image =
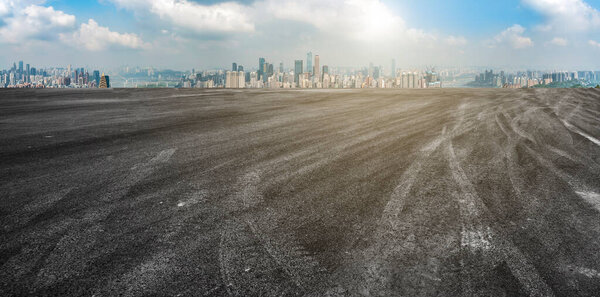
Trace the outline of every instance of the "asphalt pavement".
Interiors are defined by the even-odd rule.
[[[592,89],[521,89],[323,90],[110,89],[106,90],[0,90],[0,296],[562,296],[600,296],[600,91]]]

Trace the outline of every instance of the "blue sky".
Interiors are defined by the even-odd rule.
[[[140,65],[180,69],[226,67],[234,61],[251,68],[261,56],[274,63],[284,62],[288,67],[296,59],[303,58],[308,50],[320,55],[323,63],[339,66],[360,66],[370,63],[386,65],[394,57],[399,67],[409,68],[426,65],[515,67],[553,69],[600,69],[600,0],[526,0],[480,1],[419,0],[394,1],[382,0],[267,0],[252,1],[132,0],[0,0],[0,63],[5,66],[22,59],[38,65],[74,64],[96,66]]]

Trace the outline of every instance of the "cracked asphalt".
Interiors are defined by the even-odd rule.
[[[48,90],[0,90],[0,296],[457,296],[600,296],[600,91],[588,89],[289,90],[214,90],[172,89]]]

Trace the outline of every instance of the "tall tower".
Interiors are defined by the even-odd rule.
[[[102,75],[100,79],[100,83],[98,87],[101,88],[110,88],[110,85],[109,76],[102,74]]]
[[[95,83],[95,86],[98,87],[99,87],[100,83],[100,72],[98,70],[94,70],[93,73],[93,79]]]
[[[301,73],[302,75],[303,65],[303,61],[301,60],[295,60],[294,77],[294,82],[298,84],[299,82],[299,77]]]
[[[232,63],[232,71],[238,71],[238,68],[237,63],[233,62],[235,63]]]
[[[307,61],[306,67],[306,72],[311,73],[313,73],[312,55],[312,52],[308,52],[306,61]]]
[[[320,59],[319,55],[315,55],[314,75],[318,78],[319,82],[321,80],[320,73]]]
[[[392,78],[396,78],[396,63],[395,59],[392,59],[391,62],[391,76]]]
[[[259,62],[258,75],[259,79],[263,77],[263,71],[265,62],[265,58],[261,58],[263,57],[259,58]]]

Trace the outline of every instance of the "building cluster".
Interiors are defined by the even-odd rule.
[[[24,65],[23,61],[19,61],[18,65],[14,62],[12,68],[0,71],[0,88],[110,88],[110,80],[108,76],[100,73],[97,69],[90,73],[83,68],[72,68],[70,64],[67,68],[58,68],[38,69],[27,64]]]
[[[554,71],[545,73],[538,71],[524,71],[513,74],[505,74],[504,70],[499,73],[494,73],[493,70],[485,70],[484,72],[475,76],[475,80],[469,86],[484,87],[509,88],[528,88],[542,85],[549,85],[553,83],[559,83],[573,81],[579,81],[590,84],[600,82],[600,71]]]
[[[434,69],[423,71],[401,71],[397,70],[393,59],[389,76],[383,75],[383,67],[370,64],[368,68],[364,68],[357,70],[343,70],[331,68],[327,65],[321,65],[320,56],[308,51],[306,60],[295,60],[292,69],[285,69],[282,61],[278,67],[261,57],[258,61],[258,67],[256,71],[245,72],[243,66],[232,62],[232,70],[226,72],[224,86],[214,80],[210,83],[206,83],[206,80],[184,83],[183,86],[210,87],[241,88],[437,88],[442,87],[441,81]]]
[[[367,67],[357,68],[337,68],[322,64],[319,55],[308,52],[305,60],[300,59],[295,61],[289,68],[285,68],[283,62],[275,64],[262,57],[258,59],[258,64],[249,70],[236,63],[232,63],[230,70],[223,69],[185,72],[169,70],[156,70],[152,68],[128,67],[115,71],[118,75],[117,86],[126,87],[167,87],[190,88],[438,88],[442,87],[440,75],[433,68],[422,71],[396,69],[396,63],[392,59],[390,69],[385,71],[382,66],[375,66],[371,62]],[[54,68],[38,69],[22,62],[14,63],[12,69],[0,71],[0,87],[25,88],[107,88],[112,86],[109,77],[97,70],[89,71],[83,68],[72,68],[70,64],[67,68]]]

